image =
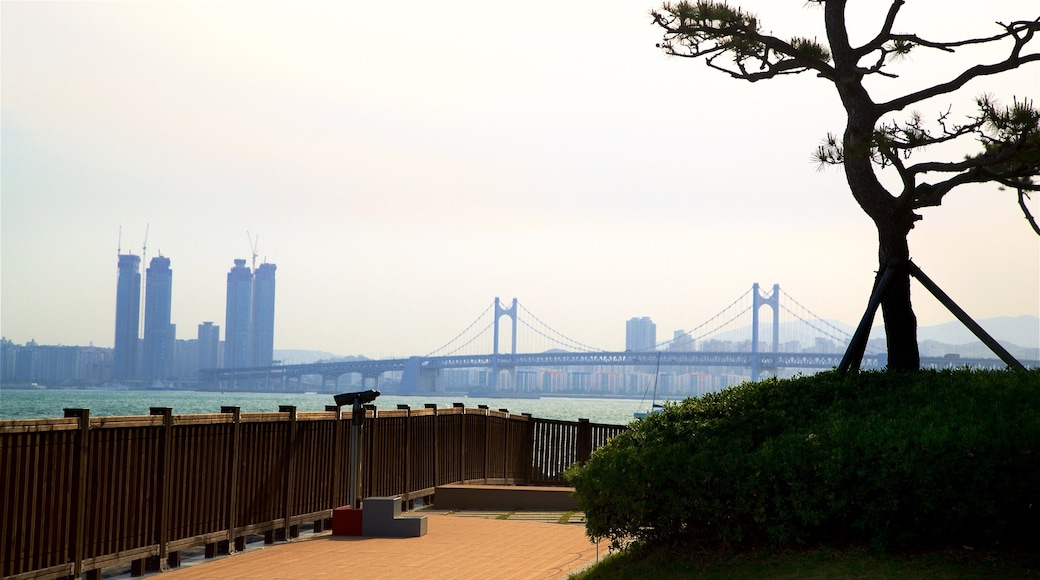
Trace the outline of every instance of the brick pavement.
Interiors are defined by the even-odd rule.
[[[164,579],[177,580],[200,579],[310,579],[333,578],[390,579],[469,579],[485,578],[526,580],[563,578],[595,562],[598,557],[606,554],[606,543],[597,548],[585,535],[582,517],[571,517],[569,524],[553,523],[563,514],[549,513],[537,518],[527,518],[522,513],[508,514],[510,519],[491,519],[504,512],[478,514],[464,512],[457,514],[433,510],[417,512],[428,516],[428,535],[416,538],[367,538],[333,537],[327,533],[182,567],[163,574]]]

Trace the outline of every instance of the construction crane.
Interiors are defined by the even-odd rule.
[[[139,300],[139,320],[138,337],[140,338],[144,336],[146,305],[144,300]],[[145,269],[146,265],[145,258],[146,260],[147,243],[148,235],[150,227],[150,223],[146,223],[146,230],[142,247],[141,267]]]
[[[146,258],[147,244],[148,235],[150,226],[150,224],[146,224],[146,230],[142,247],[142,259],[141,257],[142,266],[144,266]]]
[[[256,266],[256,259],[258,255],[258,242],[259,234],[255,238],[251,236],[250,232],[247,229],[247,237],[249,244],[251,252],[252,258],[252,268],[255,272]]]

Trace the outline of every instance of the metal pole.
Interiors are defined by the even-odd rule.
[[[889,262],[885,266],[872,293],[865,312],[838,367],[839,372],[843,374],[851,370],[858,371],[864,354],[871,326],[893,273],[894,269],[893,263]]]
[[[361,457],[360,453],[362,432],[362,426],[364,419],[364,409],[360,397],[354,399],[352,410],[352,431],[350,457],[350,462],[349,481],[351,497],[350,499],[352,508],[360,508],[361,484],[360,472],[361,466]]]
[[[1010,367],[1017,370],[1026,370],[1022,364],[983,329],[927,276],[923,272],[917,265],[910,261],[909,263],[910,273],[952,313],[970,330],[1006,364]]]

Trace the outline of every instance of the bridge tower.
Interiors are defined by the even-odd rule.
[[[513,297],[511,306],[507,308],[502,307],[500,300],[497,296],[495,302],[493,350],[491,374],[489,388],[492,391],[497,391],[497,384],[498,374],[501,369],[499,365],[499,321],[502,316],[507,316],[511,318],[512,326],[511,349],[511,354],[516,356],[517,326],[517,299]],[[513,367],[509,365],[508,370],[512,373]]]
[[[779,297],[780,293],[778,284],[773,285],[772,293],[768,297],[761,295],[758,282],[753,284],[752,335],[751,379],[756,381],[762,370],[759,363],[759,309],[763,306],[770,306],[773,313],[772,338],[772,353],[777,353],[779,349]]]

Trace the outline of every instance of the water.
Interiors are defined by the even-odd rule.
[[[36,390],[0,389],[0,420],[52,418],[63,417],[63,408],[87,408],[92,416],[119,416],[148,415],[150,407],[171,407],[174,414],[219,413],[221,406],[239,406],[243,412],[276,412],[280,405],[293,405],[300,411],[324,411],[325,406],[335,404],[331,394],[263,393],[231,393],[176,391],[143,391],[94,389],[72,390],[50,389]],[[516,399],[454,396],[406,396],[386,395],[378,398],[376,404],[379,409],[395,409],[398,404],[406,404],[417,410],[430,402],[440,408],[452,407],[452,403],[460,402],[470,409],[483,403],[493,410],[506,409],[515,414],[528,413],[537,418],[573,421],[583,417],[594,423],[613,424],[627,424],[632,420],[634,411],[646,411],[650,401],[628,399],[543,397],[539,399]]]

